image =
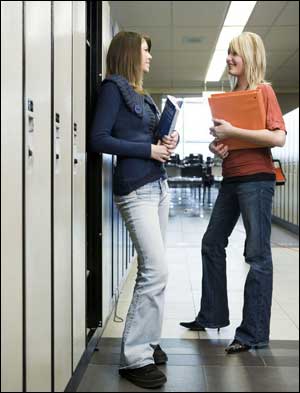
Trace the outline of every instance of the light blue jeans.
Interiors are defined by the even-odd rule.
[[[145,185],[125,196],[115,196],[115,200],[132,240],[138,255],[138,271],[133,296],[126,320],[122,341],[120,363],[120,368],[138,368],[153,363],[153,347],[159,343],[162,328],[165,291],[168,274],[165,251],[165,241],[169,209],[169,196],[167,180],[159,180]]]

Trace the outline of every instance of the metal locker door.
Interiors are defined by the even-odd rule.
[[[73,201],[72,212],[73,216],[72,235],[73,251],[72,249],[73,269],[73,358],[73,371],[74,371],[85,349],[86,343],[86,246],[85,220],[86,210],[86,194],[85,179],[86,157],[85,151],[86,123],[85,103],[86,99],[86,6],[85,1],[74,1],[73,4]]]
[[[113,214],[112,218],[113,222],[113,237],[112,244],[113,248],[112,261],[112,297],[113,297],[118,286],[118,213],[117,208],[114,202],[112,202],[112,208]]]
[[[127,229],[126,229],[124,221],[122,219],[122,278],[124,277],[126,270],[126,233]]]
[[[114,198],[112,194],[112,227],[113,225],[112,232],[112,297],[114,297],[116,290],[118,287],[118,218],[119,214],[118,209],[114,201]],[[114,171],[117,164],[117,156],[113,156],[112,163],[112,172],[114,175]]]
[[[123,275],[122,271],[123,257],[122,243],[123,223],[121,215],[119,211],[118,212],[118,287],[120,287],[120,284],[122,280]]]
[[[1,178],[1,292],[1,391],[14,391],[19,392],[23,391],[23,279],[23,233],[22,229],[23,221],[23,181],[22,176],[23,166],[22,162],[23,156],[23,77],[22,73],[23,59],[23,3],[15,0],[10,2],[1,2],[1,78],[2,82],[1,93]]]
[[[86,314],[88,333],[87,340],[90,340],[97,327],[102,326],[103,320],[102,271],[102,156],[87,151],[86,171],[87,187],[87,201],[86,205],[87,213],[86,217],[87,223],[86,227],[87,237],[87,270],[88,276],[86,284],[87,301],[86,304],[87,309]],[[89,132],[92,120],[94,115],[93,110],[97,94],[97,87],[101,83],[102,65],[102,2],[93,2],[86,2],[87,14],[86,71],[87,83],[86,87],[87,91],[86,99],[87,119],[87,141],[89,138]]]
[[[65,1],[53,2],[53,98],[54,102],[53,113],[54,120],[53,131],[53,251],[53,279],[54,313],[53,318],[54,334],[54,391],[64,391],[67,384],[72,374],[72,300],[71,296],[72,286],[71,250],[72,184],[72,83],[72,2]]]
[[[116,289],[119,289],[120,277],[120,239],[119,235],[120,231],[119,229],[120,225],[120,217],[118,209],[116,208],[116,249],[116,256],[117,260],[116,273]]]
[[[24,5],[25,41],[25,288],[26,306],[25,310],[26,328],[26,358],[25,362],[26,372],[26,391],[51,391],[51,344],[52,340],[51,331],[51,176],[51,1],[40,2],[26,1]]]
[[[103,305],[102,314],[103,322],[105,322],[109,315],[112,297],[111,295],[112,281],[112,227],[112,177],[112,157],[107,154],[102,154],[102,281],[103,288],[102,286]]]
[[[130,240],[129,231],[126,231],[126,271],[129,267],[130,261]]]

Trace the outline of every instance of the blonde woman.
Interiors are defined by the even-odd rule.
[[[226,249],[228,240],[241,214],[246,233],[244,256],[250,267],[244,290],[243,320],[236,330],[234,341],[225,349],[228,354],[246,351],[251,348],[267,345],[269,341],[272,292],[272,277],[273,273],[270,241],[272,200],[274,192],[275,176],[270,148],[275,146],[284,147],[286,136],[284,120],[274,92],[270,84],[265,82],[266,58],[263,42],[257,34],[244,32],[230,42],[227,59],[228,72],[234,82],[234,91],[253,89],[261,89],[264,99],[266,114],[266,129],[260,130],[239,129],[224,119],[214,119],[216,125],[210,129],[215,139],[210,145],[210,150],[223,159],[223,179],[221,188],[215,204],[207,230],[202,241],[202,255],[203,271],[201,308],[196,320],[192,322],[182,322],[181,325],[192,330],[205,330],[205,328],[220,328],[229,325],[229,315],[226,276]],[[222,139],[232,137],[255,143],[262,148],[229,151],[226,145],[222,144]]]
[[[128,313],[122,339],[120,375],[142,388],[156,388],[166,383],[166,376],[157,368],[156,364],[164,364],[168,359],[166,354],[159,346],[163,317],[164,297],[168,274],[165,253],[165,239],[169,208],[169,199],[167,177],[164,165],[177,144],[178,136],[176,132],[163,141],[159,141],[155,132],[159,117],[159,112],[151,97],[144,92],[142,82],[143,74],[149,72],[151,57],[151,39],[133,32],[120,32],[113,39],[108,50],[106,79],[102,82],[91,132],[90,145],[94,152],[114,154],[118,157],[113,179],[115,200],[127,227],[138,255],[138,271],[132,300]]]

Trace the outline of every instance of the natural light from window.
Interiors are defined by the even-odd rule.
[[[175,98],[183,100],[183,105],[177,121],[176,129],[180,135],[180,142],[177,147],[175,153],[180,154],[180,160],[192,154],[202,154],[204,161],[205,161],[207,157],[213,157],[213,154],[210,152],[208,147],[213,138],[210,134],[209,127],[213,125],[211,118],[212,118],[208,102],[208,97],[212,94],[222,92],[204,92],[202,97],[177,97]],[[167,98],[162,98],[162,110],[163,108]]]

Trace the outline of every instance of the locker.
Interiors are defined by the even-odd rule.
[[[71,246],[72,211],[71,207],[72,199],[72,117],[72,2],[62,1],[53,3],[53,130],[52,134],[53,150],[53,258],[53,285],[54,307],[53,321],[54,359],[54,391],[63,391],[72,375],[72,318],[71,307],[72,303],[71,294],[72,289]]]
[[[123,278],[126,272],[126,233],[127,229],[126,229],[124,221],[122,219],[122,278]]]
[[[119,249],[118,251],[119,243],[118,245],[119,230],[118,226],[119,214],[118,209],[114,201],[113,194],[112,197],[112,209],[113,213],[112,220],[113,227],[112,240],[113,249],[112,262],[112,295],[113,297],[119,285]],[[112,173],[114,173],[115,168],[117,164],[117,156],[113,156],[112,163]]]
[[[112,288],[112,219],[112,156],[107,154],[102,154],[102,286],[102,303],[103,307],[102,312],[102,316],[104,324],[109,315],[111,310],[112,296],[111,298]],[[106,65],[105,61],[108,48],[112,38],[110,4],[106,1],[101,2],[102,13],[101,33],[102,31],[102,65],[101,70],[102,75],[106,75]]]
[[[1,391],[10,391],[21,392],[23,388],[23,254],[23,234],[22,230],[23,220],[23,181],[22,176],[23,166],[22,162],[23,156],[23,78],[22,74],[23,56],[23,3],[15,0],[10,2],[1,2],[1,78],[2,82],[1,91],[1,183],[1,311]]]
[[[286,159],[286,162],[283,163],[283,170],[287,177],[287,184],[283,187],[284,189],[283,204],[284,208],[283,213],[283,219],[288,222],[289,204],[289,180],[288,176],[289,172],[289,167],[288,156]]]
[[[102,302],[103,308],[102,313],[103,323],[109,317],[112,298],[112,246],[113,248],[112,239],[112,232],[113,228],[112,223],[112,182],[112,157],[107,154],[102,154],[102,281]]]
[[[73,267],[73,330],[73,372],[77,366],[81,356],[85,349],[86,341],[86,323],[85,319],[86,289],[86,249],[85,212],[86,208],[85,179],[86,158],[85,151],[86,117],[85,109],[86,89],[85,82],[86,68],[85,60],[86,58],[86,5],[84,1],[74,1],[73,4],[73,157],[72,161],[73,165],[73,194],[72,215],[73,219],[72,232],[72,239],[73,247],[72,251]]]
[[[122,232],[123,224],[121,215],[119,211],[118,212],[118,257],[119,261],[118,266],[118,287],[120,284],[123,276],[122,272],[123,256],[122,258],[123,253],[122,246]]]
[[[120,216],[117,208],[116,211],[116,221],[117,241],[116,248],[117,258],[116,277],[116,287],[119,288],[120,276],[120,241],[119,236],[120,232],[119,228],[120,224]]]
[[[87,210],[86,217],[87,222],[86,226],[87,250],[87,271],[89,272],[86,285],[87,301],[86,300],[87,327],[89,330],[87,341],[91,338],[91,333],[93,333],[98,326],[102,326],[103,315],[102,254],[102,185],[102,156],[87,151],[86,171],[87,187],[87,202],[86,206]],[[87,12],[86,67],[86,87],[87,91],[86,98],[86,127],[87,131],[86,135],[87,141],[89,138],[89,132],[94,113],[93,110],[97,96],[96,88],[101,83],[102,65],[102,2],[86,2]]]
[[[291,223],[292,223],[292,209],[293,195],[292,190],[293,186],[292,179],[292,162],[291,158],[292,158],[291,156],[289,157],[287,179],[288,197],[287,206],[288,210],[287,215],[287,221]]]
[[[132,260],[131,249],[131,243],[132,245],[131,239],[129,234],[129,244],[128,249],[129,261],[129,265],[130,265]]]
[[[131,256],[132,260],[135,254],[134,253],[134,246],[132,240],[131,242]]]
[[[25,186],[25,293],[26,305],[25,309],[26,329],[26,358],[25,362],[26,372],[26,383],[25,390],[30,391],[51,391],[52,386],[51,363],[51,345],[52,341],[51,326],[51,298],[52,294],[51,281],[52,272],[51,265],[51,70],[51,1],[40,2],[26,1],[24,5],[25,37],[25,91]]]
[[[130,239],[128,229],[126,232],[126,246],[125,244],[126,250],[126,270],[128,269],[130,262]]]
[[[113,246],[112,265],[112,295],[113,297],[116,289],[117,289],[118,285],[118,213],[116,205],[112,202],[113,203],[112,207],[113,213],[113,218],[112,216],[113,222]]]

